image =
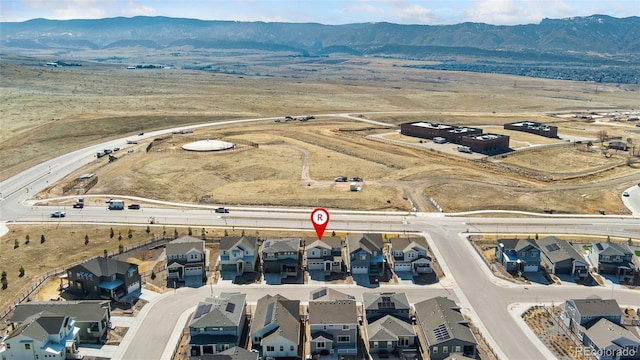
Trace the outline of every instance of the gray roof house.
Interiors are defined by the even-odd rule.
[[[341,292],[331,288],[325,287],[321,287],[321,288],[314,290],[310,292],[309,301],[315,301],[313,300],[322,301],[345,300],[354,300],[355,302],[355,297],[351,295],[345,294]]]
[[[140,296],[141,282],[141,277],[138,271],[138,265],[110,258],[98,257],[86,261],[67,270],[67,278],[68,284],[67,291],[83,294],[88,299],[110,299],[121,302],[134,302]]]
[[[102,343],[106,341],[111,315],[110,301],[106,300],[80,300],[76,301],[58,301],[36,302],[25,302],[17,305],[11,318],[11,322],[18,325],[22,324],[29,318],[38,313],[45,312],[62,316],[72,317],[75,320],[73,325],[79,329],[79,341],[82,343]]]
[[[221,271],[232,271],[239,275],[241,275],[246,272],[253,272],[258,270],[256,265],[258,257],[258,237],[244,236],[239,237],[233,236],[225,236],[221,238],[219,248],[219,262]]]
[[[214,354],[210,354],[190,357],[191,360],[259,360],[259,354],[256,352],[252,352],[246,349],[239,347],[233,347],[218,353]]]
[[[301,331],[300,311],[300,300],[290,300],[280,295],[273,296],[267,295],[258,300],[253,315],[249,334],[254,348],[259,349],[262,357],[299,357],[299,343]]]
[[[589,265],[582,255],[574,248],[572,242],[561,240],[552,236],[541,239],[535,241],[542,253],[541,257],[544,264],[552,274],[569,274],[577,278],[584,278],[588,277],[589,269]]]
[[[604,274],[615,274],[618,278],[623,279],[633,278],[636,267],[633,261],[634,254],[629,246],[625,244],[595,242],[592,246],[589,252],[589,257],[592,263],[597,266],[597,272]]]
[[[340,237],[322,237],[324,239],[312,241],[312,239],[306,239],[305,254],[308,272],[319,271],[323,272],[325,276],[334,273],[342,273],[344,270],[344,265],[342,257],[343,241]]]
[[[422,346],[429,354],[430,359],[435,360],[446,359],[455,354],[458,354],[472,358],[475,358],[477,354],[477,342],[469,326],[468,322],[462,315],[459,308],[454,301],[443,297],[438,297],[422,301],[414,305],[419,330],[422,334],[422,339],[427,342]]]
[[[310,334],[311,354],[341,354],[357,354],[357,333],[358,325],[356,301],[353,298],[334,290],[331,295],[327,295],[327,287],[316,291],[311,291],[311,299],[308,306]],[[334,299],[328,300],[329,297],[335,297]]]
[[[432,263],[432,259],[427,255],[428,245],[424,237],[402,237],[400,238],[395,238],[390,240],[390,258],[393,263],[393,268],[396,273],[401,272],[410,272],[414,276],[426,273],[433,273]]]
[[[206,260],[205,241],[191,236],[183,236],[168,243],[165,250],[166,256],[167,282],[170,286],[175,282],[184,282],[186,286],[194,287],[198,287],[205,283],[207,278],[206,269]]]
[[[268,239],[263,242],[261,251],[264,273],[279,273],[282,278],[297,276],[300,269],[300,250],[301,238],[285,238],[283,239]]]
[[[12,330],[4,341],[5,346],[0,349],[0,358],[5,359],[25,360],[53,358],[57,359],[78,358],[79,333],[80,329],[76,327],[73,317],[54,314],[47,311],[42,311],[27,318],[18,326]]]
[[[593,354],[602,354],[601,359],[611,358],[612,359],[640,359],[640,340],[630,331],[624,327],[612,322],[604,318],[603,317],[587,329],[583,334],[582,341],[584,345],[591,348]]]
[[[416,352],[416,334],[414,329],[412,323],[395,317],[392,315],[386,315],[372,322],[366,322],[366,330],[367,340],[369,344],[369,351],[372,353],[379,353],[383,352],[392,353],[409,353]]]
[[[348,268],[353,275],[362,274],[367,274],[371,276],[379,276],[383,274],[385,261],[383,252],[384,246],[382,235],[370,233],[364,234],[355,233],[347,236]]]
[[[239,345],[241,336],[246,324],[246,294],[238,293],[231,293],[223,292],[218,297],[212,298],[207,298],[198,304],[189,324],[190,339],[189,343],[191,357],[218,353]]]
[[[410,312],[410,305],[407,297],[405,293],[363,293],[363,305],[365,316],[367,322],[372,322],[385,316],[386,315],[392,315],[407,322],[411,321]]]
[[[495,252],[496,260],[502,264],[506,271],[514,273],[521,272],[521,273],[532,272],[537,272],[541,261],[540,250],[536,244],[532,241],[527,239],[498,239],[497,246]]]
[[[603,318],[607,319],[616,324],[621,324],[622,313],[616,299],[609,299],[589,298],[587,299],[572,299],[566,300],[564,313],[566,325],[571,328],[574,333],[579,334],[582,328],[588,328],[594,323]]]

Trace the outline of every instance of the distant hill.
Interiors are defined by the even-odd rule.
[[[37,19],[16,23],[0,23],[2,38],[0,43],[5,52],[13,48],[48,49],[114,49],[133,46],[154,49],[167,49],[180,46],[200,48],[260,49],[270,51],[288,51],[301,55],[324,55],[336,52],[348,54],[373,55],[425,58],[433,54],[451,53],[483,56],[501,54],[514,58],[537,58],[551,56],[557,59],[575,60],[585,58],[634,62],[640,59],[640,17],[617,18],[602,15],[563,19],[544,19],[538,24],[507,26],[499,26],[477,23],[435,26],[421,25],[403,25],[388,23],[371,23],[340,25],[325,25],[313,23],[281,23],[214,21],[161,17],[110,18],[91,20],[55,20]]]

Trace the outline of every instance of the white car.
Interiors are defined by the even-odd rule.
[[[626,191],[621,194],[625,197],[629,197],[631,195]]]
[[[61,218],[66,216],[65,212],[61,211],[55,211],[51,213],[51,217],[56,218]]]

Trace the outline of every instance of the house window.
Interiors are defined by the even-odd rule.
[[[10,343],[5,343],[7,349],[11,349]]]
[[[272,352],[276,350],[275,349],[274,346],[267,346],[267,350],[268,352]]]
[[[322,349],[326,348],[325,347],[325,342],[317,342],[317,343],[316,347]]]
[[[443,353],[448,353],[448,346],[443,346]]]
[[[534,257],[538,257],[538,253],[536,252],[532,252],[531,255],[531,257],[536,258]]]
[[[409,339],[407,338],[400,338],[399,340],[400,346],[408,346],[409,344]]]
[[[338,336],[338,341],[339,343],[343,343],[350,342],[350,336]]]
[[[284,346],[282,345],[281,344],[280,349],[281,352],[284,351]]]
[[[454,352],[457,353],[461,353],[462,351],[462,346],[458,345],[459,346],[454,346]]]
[[[290,351],[294,351],[294,347],[292,344],[290,347]]]
[[[374,348],[378,348],[379,345],[377,341],[374,341],[373,344]]]
[[[410,259],[415,257],[415,254],[413,253],[409,253],[406,255],[408,256],[406,257]]]
[[[343,328],[341,329],[345,330],[349,330],[350,329],[350,325],[343,325]]]
[[[433,346],[432,348],[432,352],[433,354],[437,354],[438,352],[438,348],[437,346]]]
[[[261,337],[255,337],[254,340],[254,342],[259,343],[261,341]]]
[[[360,256],[360,260],[364,261],[365,259],[366,261],[366,254],[361,254]]]
[[[25,350],[30,350],[31,348],[31,344],[27,343],[25,343],[24,346]]]

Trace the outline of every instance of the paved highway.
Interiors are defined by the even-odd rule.
[[[522,234],[592,234],[624,238],[637,238],[640,233],[640,222],[637,209],[632,209],[635,216],[563,216],[520,213],[515,217],[507,212],[452,214],[365,212],[331,210],[331,222],[326,231],[421,233],[426,236],[446,274],[445,280],[440,284],[425,286],[387,286],[377,289],[369,289],[352,285],[347,287],[349,293],[359,296],[362,292],[386,290],[407,292],[412,303],[441,294],[455,298],[478,326],[502,359],[539,359],[549,357],[539,341],[525,341],[527,332],[519,327],[507,310],[513,303],[561,302],[568,298],[577,298],[597,295],[606,298],[614,296],[620,304],[640,305],[638,292],[621,288],[591,288],[570,285],[556,286],[530,285],[526,287],[494,278],[466,238],[467,233]],[[214,214],[213,208],[186,205],[180,208],[146,208],[141,211],[109,211],[104,207],[88,207],[78,209],[38,206],[28,197],[93,160],[96,151],[115,146],[125,149],[126,137],[74,152],[43,163],[0,183],[0,221],[23,223],[57,221],[73,224],[77,223],[128,224],[132,226],[147,226],[147,220],[151,215],[159,222],[156,233],[164,226],[214,226],[249,229],[277,229],[313,231],[309,218],[310,209],[232,208],[230,214]],[[209,288],[185,289],[163,295],[144,308],[140,321],[130,330],[115,358],[132,359],[161,358],[165,348],[157,345],[169,343],[175,326],[184,326],[177,321],[201,299],[214,293],[231,290],[247,292],[250,302],[267,293],[279,293],[294,299],[307,300],[309,290],[318,286],[295,285],[291,286],[249,286],[217,285]],[[640,190],[630,189],[632,196],[625,201],[631,209],[640,195]],[[54,209],[67,211],[67,218],[51,219],[50,214]],[[153,137],[185,127],[148,133],[140,137]],[[258,121],[266,119],[250,119],[241,121]],[[166,204],[174,207],[181,204]]]

